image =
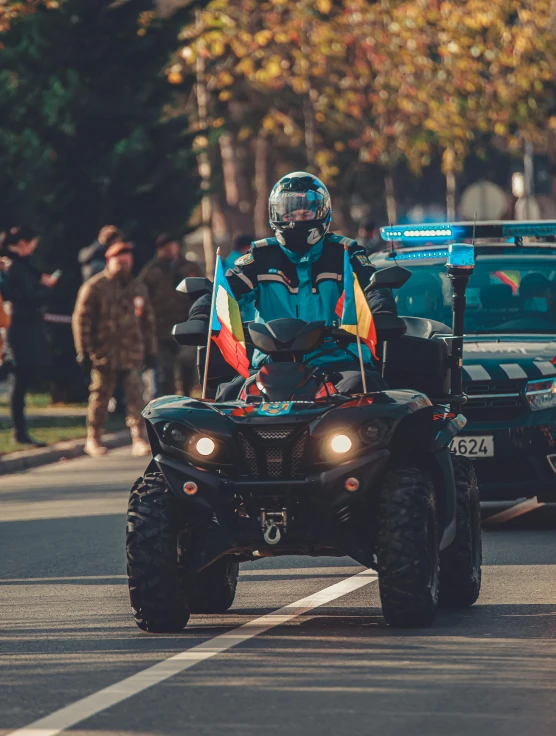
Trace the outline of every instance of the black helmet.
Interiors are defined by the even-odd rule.
[[[299,253],[305,253],[327,233],[332,219],[332,212],[330,196],[326,187],[318,178],[306,172],[293,172],[281,178],[272,189],[269,199],[269,222],[280,244],[292,251]]]

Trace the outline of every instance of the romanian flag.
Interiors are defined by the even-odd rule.
[[[212,331],[219,333],[213,336],[213,340],[219,348],[224,358],[238,373],[246,378],[250,375],[249,369],[250,363],[247,354],[243,327],[239,305],[232,292],[225,275],[220,255],[217,255],[213,298],[215,299],[212,326]]]
[[[336,306],[336,314],[340,317],[342,329],[354,335],[358,335],[361,341],[369,347],[374,358],[377,359],[376,349],[377,339],[376,329],[371,311],[357,277],[352,268],[348,248],[344,249],[344,290]]]

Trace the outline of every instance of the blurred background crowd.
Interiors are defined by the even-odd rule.
[[[556,38],[556,17],[552,0],[387,0],[157,0],[7,0],[0,4],[0,227],[2,239],[0,328],[4,339],[3,372],[12,371],[11,406],[19,439],[28,439],[22,416],[22,398],[32,385],[49,390],[53,403],[85,400],[90,370],[75,344],[75,305],[81,286],[105,271],[107,251],[112,247],[145,289],[156,322],[157,356],[143,355],[150,394],[189,390],[195,380],[191,354],[178,350],[169,337],[169,326],[187,316],[187,298],[172,291],[184,274],[212,273],[217,245],[230,266],[252,238],[268,236],[267,197],[272,184],[288,170],[310,169],[329,185],[334,205],[334,228],[360,239],[369,252],[382,248],[378,227],[389,222],[423,222],[440,220],[556,217]],[[116,381],[115,400],[123,403],[121,381]]]

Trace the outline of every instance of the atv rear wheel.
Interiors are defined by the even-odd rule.
[[[131,490],[128,508],[126,546],[130,599],[136,623],[143,630],[156,633],[179,632],[184,628],[189,618],[189,612],[186,606],[178,563],[177,542],[180,529],[181,510],[177,501],[171,494],[161,473],[149,473],[137,480]]]
[[[480,594],[482,554],[480,504],[476,473],[472,462],[464,457],[452,456],[456,486],[457,515],[456,520],[456,536],[452,544],[440,553],[440,580],[439,605],[444,608],[454,608],[467,607],[474,604]]]
[[[224,613],[230,608],[234,601],[237,585],[239,565],[231,556],[225,556],[198,573],[190,575],[185,574],[183,580],[186,598],[189,604],[189,608],[192,613],[202,613],[207,614]]]
[[[428,627],[433,621],[437,612],[439,581],[439,533],[434,489],[429,474],[412,466],[390,470],[385,476],[382,483],[379,509],[378,560],[379,586],[383,615],[388,624],[393,627]]]

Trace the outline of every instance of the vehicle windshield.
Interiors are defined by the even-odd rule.
[[[556,258],[548,256],[506,255],[496,256],[477,256],[475,269],[468,286],[465,331],[469,333],[543,333],[556,334]],[[451,325],[451,287],[444,262],[408,266],[413,273],[412,277],[398,293],[397,299],[399,315],[430,318]]]

